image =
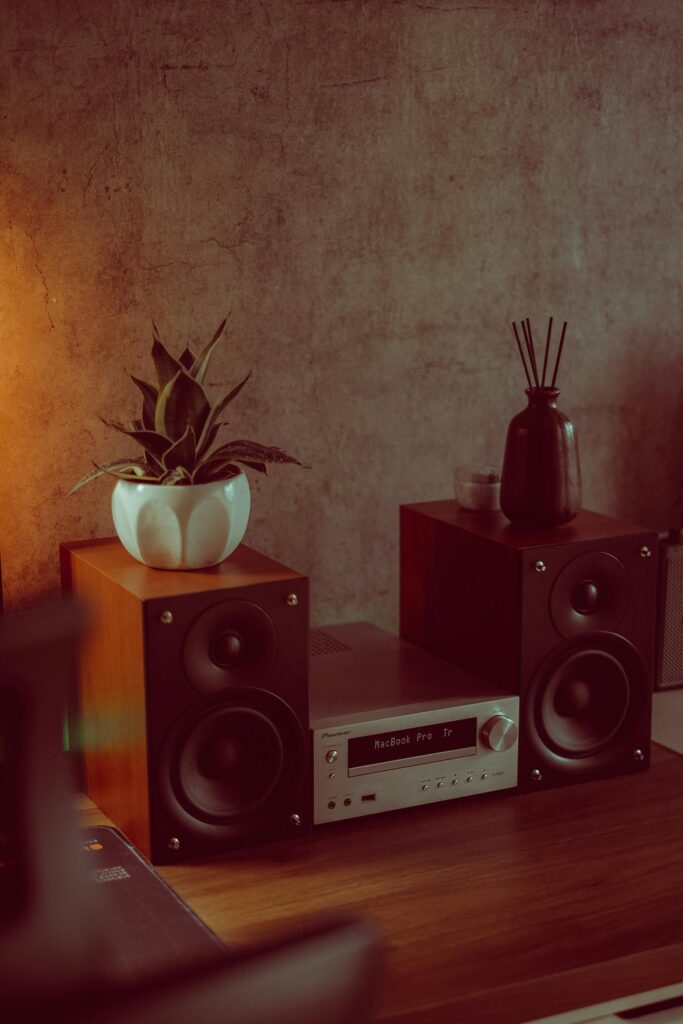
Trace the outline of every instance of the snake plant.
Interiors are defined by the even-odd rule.
[[[130,375],[142,397],[141,417],[126,424],[103,419],[104,423],[139,444],[145,453],[137,457],[116,459],[104,465],[93,464],[95,468],[83,477],[68,493],[73,493],[86,483],[104,474],[139,483],[162,485],[189,485],[225,480],[240,472],[240,464],[265,474],[267,463],[303,464],[279,448],[265,446],[248,440],[235,440],[215,447],[220,429],[225,425],[220,418],[248,381],[250,374],[214,405],[207,395],[204,385],[209,362],[226,328],[227,317],[220,325],[209,342],[197,356],[187,346],[178,359],[173,357],[162,342],[157,327],[153,323],[153,343],[151,353],[156,373],[156,386]]]

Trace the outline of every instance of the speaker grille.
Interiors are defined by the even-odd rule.
[[[310,652],[311,656],[315,656],[338,653],[351,650],[349,646],[321,630],[313,630],[310,634]]]
[[[683,543],[663,547],[661,594],[657,680],[657,687],[663,689],[683,686]]]

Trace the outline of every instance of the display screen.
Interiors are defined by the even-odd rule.
[[[443,722],[412,728],[374,734],[362,737],[348,739],[348,769],[370,766],[412,758],[420,759],[435,754],[442,753],[448,756],[456,756],[460,753],[476,753],[477,718],[470,718],[457,721]]]

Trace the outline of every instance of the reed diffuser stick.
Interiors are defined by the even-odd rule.
[[[560,340],[557,354],[555,364],[551,385],[554,389],[562,352],[567,324],[565,320],[562,328]]]
[[[553,321],[552,315],[549,319],[545,350],[542,374],[542,381],[541,386],[545,388],[545,381],[548,358],[550,346]]]
[[[528,383],[530,389],[532,387],[532,383],[527,366],[521,342],[519,337],[516,323],[514,321],[512,325],[517,345],[524,370]]]
[[[531,333],[529,317],[522,321],[522,326],[525,338],[535,385],[537,389],[539,386],[539,381],[532,336]]]

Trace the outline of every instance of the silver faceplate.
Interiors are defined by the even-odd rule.
[[[331,626],[314,636],[310,666],[311,727],[313,746],[314,822],[318,824],[510,788],[517,785],[518,742],[502,753],[488,747],[481,733],[489,719],[502,714],[519,726],[519,697],[505,694],[480,678],[367,622]],[[396,748],[396,759],[349,765],[348,746],[349,739],[474,719],[477,730],[463,731],[469,741],[447,751],[431,752]]]
[[[504,715],[519,724],[519,697],[510,696],[446,709],[425,711],[362,722],[328,724],[313,731],[314,823],[318,824],[419,805],[444,801],[514,787],[517,783],[517,742],[505,752],[496,752],[485,746],[481,738],[481,731],[488,720],[497,715]],[[372,766],[348,769],[348,739],[373,734],[433,725],[468,718],[477,718],[477,746],[462,752],[448,752],[441,755],[428,754],[423,758],[405,758]]]

